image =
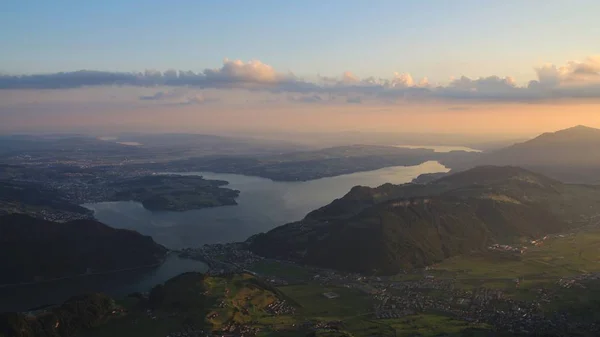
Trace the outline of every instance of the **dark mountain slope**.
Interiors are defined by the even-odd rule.
[[[0,336],[5,337],[66,337],[79,336],[81,331],[84,330],[97,327],[106,321],[106,319],[115,308],[115,304],[114,300],[103,294],[86,294],[72,297],[61,305],[36,316],[30,316],[24,313],[9,312],[5,313],[0,313]]]
[[[520,168],[487,166],[444,177],[426,185],[411,184],[399,185],[386,184],[377,188],[355,187],[345,196],[318,210],[311,212],[301,221],[279,227],[265,234],[255,236],[249,240],[251,249],[261,255],[295,260],[310,264],[358,272],[392,274],[404,268],[425,266],[455,255],[483,249],[491,244],[512,242],[520,238],[534,238],[568,229],[586,221],[586,217],[600,212],[600,188],[565,184]]]
[[[101,272],[152,265],[160,262],[166,253],[166,249],[154,242],[151,238],[130,230],[114,229],[94,220],[78,220],[65,223],[60,223],[43,220],[20,214],[13,214],[0,217],[0,284],[6,284],[36,281],[75,275],[91,272]]]

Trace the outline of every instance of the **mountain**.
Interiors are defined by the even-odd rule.
[[[600,129],[583,126],[578,126],[551,133],[545,133],[531,140],[485,154],[476,160],[474,165],[512,165],[527,168],[566,182],[579,183],[600,183]]]
[[[343,197],[322,208],[309,213],[303,220],[276,228],[266,233],[257,235],[248,240],[250,249],[262,256],[293,260],[308,264],[343,270],[366,273],[392,274],[406,268],[423,267],[455,255],[482,250],[494,243],[509,243],[524,239],[534,239],[587,223],[590,217],[600,212],[600,186],[570,185],[521,168],[511,167],[484,166],[446,176],[425,184],[384,185],[374,188],[357,186]]]
[[[129,230],[115,229],[93,220],[77,220],[64,223],[53,222],[19,214],[0,216],[0,284],[8,284],[38,281],[88,273],[104,272],[153,265],[161,262],[167,252],[165,248],[155,243],[151,238]]]

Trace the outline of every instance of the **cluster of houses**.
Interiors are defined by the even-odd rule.
[[[502,244],[493,244],[493,245],[486,247],[491,251],[504,252],[508,253],[523,254],[527,251],[527,247],[515,247],[510,245]]]
[[[583,283],[584,281],[595,280],[600,280],[600,273],[585,273],[567,278],[562,278],[557,281],[557,284],[564,288],[569,288],[573,287],[586,288],[586,287]]]
[[[272,315],[291,315],[295,313],[296,309],[295,307],[288,304],[284,300],[280,300],[272,303],[268,305],[265,309],[266,312]]]
[[[199,248],[194,249],[190,248],[185,249],[180,252],[180,256],[200,260],[207,263],[210,267],[212,274],[219,274],[245,271],[249,265],[250,266],[263,259],[263,258],[245,249],[241,243],[228,243],[224,244],[207,244]]]

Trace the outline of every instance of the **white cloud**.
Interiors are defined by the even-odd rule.
[[[257,60],[252,60],[246,63],[240,60],[231,60],[225,59],[221,68],[215,69],[205,69],[204,74],[208,80],[214,79],[215,80],[224,81],[252,83],[273,84],[288,80],[293,80],[294,76],[290,74],[287,75],[276,72],[273,67]]]
[[[546,64],[536,69],[538,77],[537,83],[543,87],[555,87],[573,85],[577,85],[596,84],[600,83],[600,56],[592,56],[594,57],[589,57],[583,61],[571,61],[563,66],[558,66],[551,64]],[[534,81],[532,85],[536,85]]]
[[[347,71],[343,73],[341,83],[344,84],[354,84],[359,82],[360,81],[358,77],[357,77],[352,73],[348,71]]]
[[[411,75],[406,73],[401,73],[395,72],[393,78],[391,82],[391,87],[398,87],[405,88],[414,86],[414,81]]]
[[[425,77],[421,79],[417,85],[419,87],[429,87],[430,85],[429,81],[427,77]]]

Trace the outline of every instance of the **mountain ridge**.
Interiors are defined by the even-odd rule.
[[[303,220],[278,227],[266,233],[254,236],[248,242],[253,252],[267,257],[287,259],[318,266],[364,273],[394,274],[403,269],[424,267],[452,256],[482,250],[491,244],[514,242],[524,238],[528,240],[570,229],[577,225],[581,215],[600,212],[600,187],[568,185],[522,168],[485,166],[446,176],[427,184],[382,185],[376,188],[355,187],[343,197],[335,200],[328,205],[309,213]]]
[[[534,138],[524,142],[514,144],[508,147],[483,154],[473,162],[458,164],[452,168],[458,170],[485,165],[511,165],[526,168],[565,182],[574,183],[600,183],[600,129],[580,125],[554,132],[544,133]]]

